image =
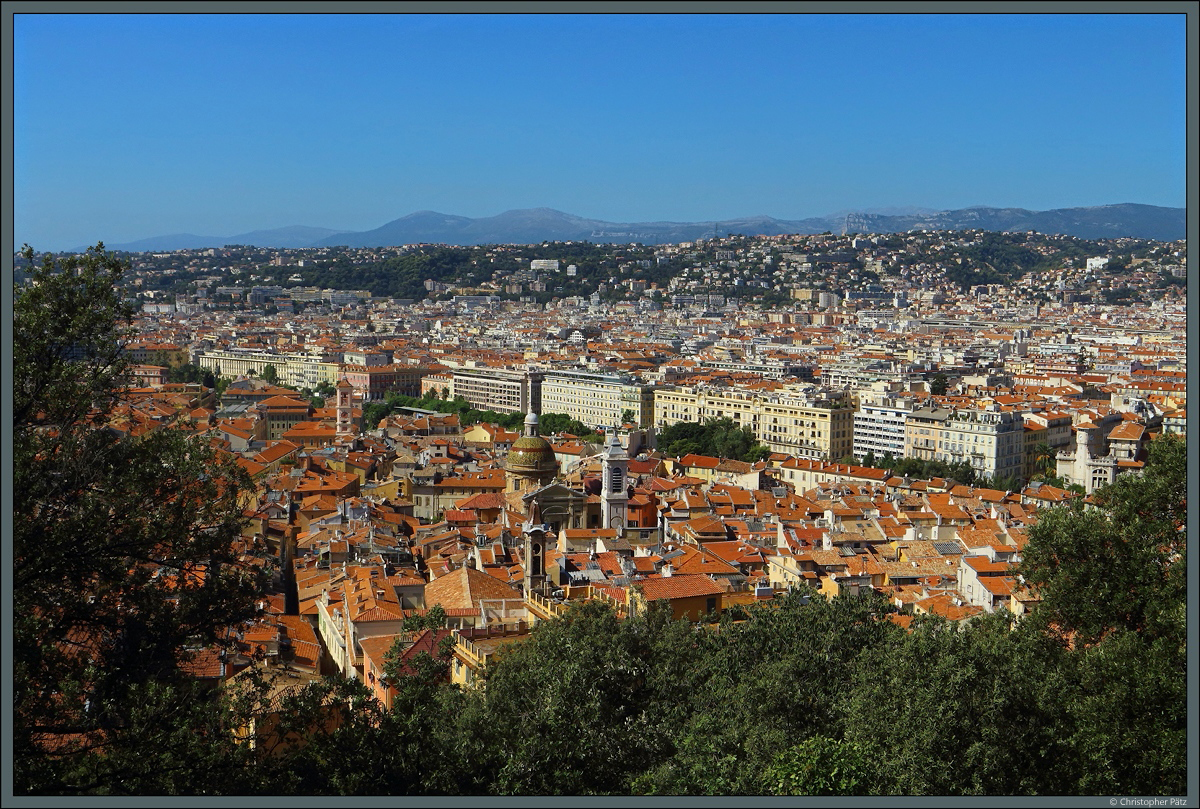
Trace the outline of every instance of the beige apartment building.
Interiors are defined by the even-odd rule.
[[[1023,478],[1025,470],[1025,426],[1021,414],[1014,411],[1001,411],[993,405],[985,409],[961,409],[921,408],[908,415],[905,432],[905,456],[925,460],[936,460],[948,463],[967,462],[981,478],[1012,477]]]
[[[569,371],[553,371],[545,374],[541,384],[541,412],[565,414],[593,428],[614,427],[623,424],[622,416],[627,410],[634,412],[633,422],[639,427],[648,427],[654,424],[655,386],[638,383],[626,377]]]
[[[952,410],[941,408],[920,408],[910,413],[905,421],[904,457],[914,458],[922,460],[933,460],[938,459],[939,448],[942,443],[942,428],[951,415]]]
[[[809,385],[798,389],[786,389],[768,392],[732,388],[676,387],[656,390],[654,396],[654,418],[657,426],[664,427],[682,421],[704,422],[711,419],[728,417],[741,427],[751,427],[760,442],[773,451],[802,458],[835,460],[852,454],[854,406],[841,392],[824,391]]]
[[[1023,478],[1025,469],[1024,420],[1019,412],[998,410],[994,405],[984,409],[957,409],[943,424],[938,459],[952,463],[965,461],[971,465],[977,475],[993,480],[999,477]]]
[[[323,382],[334,385],[340,377],[340,363],[307,354],[287,354],[256,350],[229,349],[197,352],[194,363],[203,368],[211,368],[220,376],[231,378],[253,375],[261,377],[266,365],[274,365],[280,384],[303,388],[314,388]]]

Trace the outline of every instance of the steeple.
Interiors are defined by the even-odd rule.
[[[610,431],[607,436],[605,451],[602,457],[602,498],[603,528],[615,528],[622,533],[626,525],[628,496],[627,489],[629,455],[620,444],[616,431]]]
[[[546,578],[545,554],[549,547],[551,538],[547,526],[541,522],[540,503],[534,498],[529,518],[522,526],[524,549],[524,567],[523,590],[526,596],[533,592],[539,592],[544,589]]]
[[[337,402],[336,407],[336,434],[339,436],[352,434],[352,397],[354,388],[343,375],[336,385]]]

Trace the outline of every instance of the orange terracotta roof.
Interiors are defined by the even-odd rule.
[[[647,578],[639,582],[645,597],[649,602],[662,599],[672,599],[721,594],[724,590],[706,575],[674,575],[666,578]]]

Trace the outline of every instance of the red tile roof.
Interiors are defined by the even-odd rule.
[[[706,575],[675,575],[664,578],[647,578],[639,582],[642,588],[643,594],[648,601],[683,598],[712,595],[718,595],[725,591]]]

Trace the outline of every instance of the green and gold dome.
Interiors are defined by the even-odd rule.
[[[543,482],[553,478],[557,470],[557,464],[552,445],[538,434],[538,416],[531,411],[525,418],[525,434],[514,442],[507,455],[505,466],[506,471],[513,475],[536,478]]]

